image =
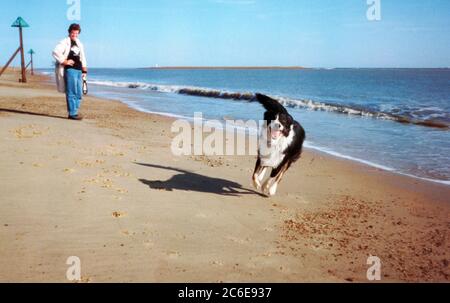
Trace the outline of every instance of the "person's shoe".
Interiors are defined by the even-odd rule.
[[[74,115],[76,116],[69,116],[68,119],[73,120],[81,121],[83,118],[83,117],[79,115]]]

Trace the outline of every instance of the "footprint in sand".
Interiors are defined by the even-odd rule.
[[[123,194],[128,193],[128,190],[121,188],[116,188],[116,191],[119,193]]]
[[[218,159],[213,159],[203,155],[201,156],[191,156],[191,159],[195,160],[193,161],[201,162],[211,167],[220,167],[224,165],[224,161],[222,157],[216,158]]]
[[[41,136],[48,132],[50,128],[46,127],[48,128],[40,127],[32,124],[30,125],[23,126],[9,131],[11,132],[19,139],[28,139]]]
[[[227,239],[233,242],[240,244],[245,244],[251,241],[250,240],[249,238],[243,239],[238,238],[230,236],[225,239]]]
[[[177,258],[181,256],[181,254],[179,252],[175,251],[168,251],[167,254],[169,257],[170,258]]]
[[[110,189],[120,194],[124,194],[129,193],[127,189],[116,186],[114,181],[110,178],[108,178],[103,174],[99,173],[96,177],[88,178],[84,179],[83,182],[85,183],[92,184],[92,185],[96,184],[102,188]],[[118,196],[114,196],[115,199],[122,199],[116,197]]]
[[[127,214],[123,212],[121,212],[116,211],[112,213],[112,216],[115,218],[120,218],[125,216]]]
[[[219,260],[215,261],[212,261],[211,264],[214,265],[219,266],[223,266],[223,262]]]
[[[89,179],[84,179],[83,181],[84,183],[88,183],[92,184],[95,183],[99,183],[99,180],[95,178],[87,178]]]
[[[102,180],[102,184],[101,187],[104,188],[111,188],[114,184],[113,180],[112,180],[108,178]]]
[[[128,235],[129,236],[133,238],[136,236],[136,232],[132,231],[124,230],[123,233]]]
[[[125,153],[117,149],[116,147],[112,146],[107,146],[97,150],[95,154],[98,156],[108,156],[121,157],[125,156]]]
[[[105,162],[105,160],[96,159],[95,161],[81,160],[76,161],[77,165],[83,167],[88,168],[95,167],[101,165],[103,165]]]

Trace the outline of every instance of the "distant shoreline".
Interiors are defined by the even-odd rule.
[[[164,66],[160,67],[146,67],[142,69],[166,70],[302,70],[308,68],[297,66],[285,66],[287,67],[281,66]]]

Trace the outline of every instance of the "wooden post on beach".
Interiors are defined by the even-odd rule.
[[[3,72],[4,72],[15,57],[20,50],[21,56],[21,71],[22,77],[20,80],[20,82],[26,83],[26,76],[25,59],[23,43],[23,34],[22,29],[30,26],[20,17],[18,17],[11,27],[18,27],[19,29],[20,46],[0,72],[0,77]]]
[[[30,62],[27,64],[26,69],[31,65],[31,75],[34,75],[33,60],[33,54],[35,53],[33,49],[30,49],[28,53],[29,53],[31,58],[30,57]]]
[[[11,58],[10,58],[6,64],[2,69],[0,72],[0,76],[2,75],[4,71],[8,68],[9,64],[12,62],[15,57],[20,51],[20,46],[14,53]]]
[[[23,40],[22,31],[22,27],[19,27],[20,39],[20,46],[21,52],[20,50],[21,56],[21,71],[22,75],[21,82],[26,83],[26,79],[25,64],[24,53]]]

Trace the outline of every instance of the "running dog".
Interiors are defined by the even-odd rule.
[[[253,177],[253,183],[256,189],[261,190],[268,196],[275,196],[277,188],[284,174],[292,164],[300,158],[305,137],[305,132],[302,126],[296,121],[292,117],[282,105],[276,100],[261,94],[256,94],[256,100],[263,105],[266,110],[264,114],[264,119],[267,123],[263,127],[259,137],[258,150],[258,157]],[[272,168],[270,177],[262,186],[261,183],[268,168]]]

